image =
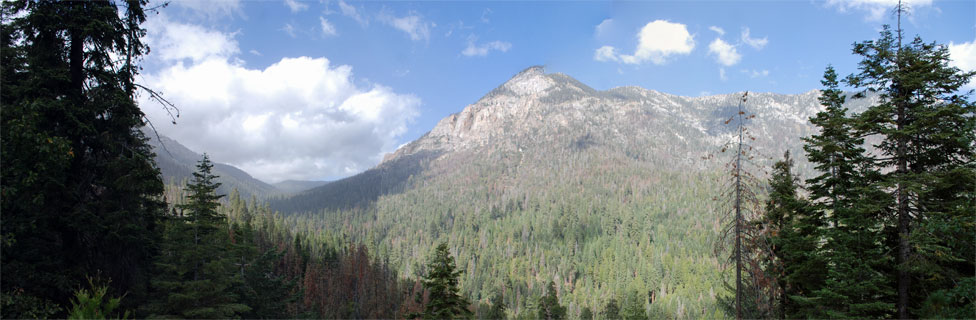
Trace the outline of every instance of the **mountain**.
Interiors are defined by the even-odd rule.
[[[637,87],[622,87],[598,91],[562,73],[547,74],[540,66],[524,70],[461,111],[442,119],[430,132],[394,151],[372,170],[269,203],[271,207],[288,215],[295,226],[311,232],[326,230],[341,233],[389,259],[405,276],[417,276],[430,248],[446,240],[463,271],[462,289],[475,300],[484,301],[495,293],[502,293],[512,314],[528,315],[545,285],[555,281],[561,303],[576,315],[585,307],[599,311],[611,299],[645,309],[657,317],[699,318],[722,317],[718,299],[731,293],[722,285],[721,265],[726,261],[715,256],[716,242],[727,218],[716,198],[722,193],[723,165],[731,155],[721,151],[724,144],[733,140],[734,126],[725,122],[736,113],[742,93],[696,97],[683,97]],[[748,122],[755,139],[748,142],[762,156],[754,160],[761,164],[782,156],[784,150],[803,155],[801,138],[816,132],[807,119],[822,109],[817,100],[820,91],[815,90],[800,94],[749,93],[743,109],[757,116]],[[860,111],[868,101],[857,101],[848,107]],[[801,172],[812,172],[808,163],[799,162]]]
[[[296,193],[315,188],[329,183],[329,181],[315,181],[293,180],[286,180],[276,183],[274,183],[273,186],[280,191],[287,194]]]
[[[148,142],[152,147],[155,154],[155,161],[162,174],[163,182],[167,184],[180,184],[184,179],[192,181],[192,173],[196,171],[196,165],[202,159],[202,155],[194,152],[176,141],[165,136],[157,135],[152,132],[146,132],[146,136],[150,138]],[[262,199],[281,193],[276,187],[252,177],[243,170],[230,165],[215,162],[213,172],[219,176],[218,181],[222,184],[217,193],[228,195],[236,188],[244,199],[248,199],[253,196]]]

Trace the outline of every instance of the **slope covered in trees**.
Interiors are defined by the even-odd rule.
[[[2,181],[0,317],[15,318],[121,315],[192,318],[445,318],[470,316],[497,318],[719,318],[726,317],[851,318],[972,317],[976,292],[976,150],[976,107],[960,89],[976,75],[949,67],[946,47],[918,39],[902,44],[901,33],[884,29],[877,40],[856,43],[853,52],[862,58],[858,71],[842,80],[828,67],[821,91],[798,95],[753,94],[744,108],[758,116],[749,124],[757,149],[785,155],[766,176],[762,154],[754,160],[761,168],[747,173],[737,161],[732,179],[752,176],[756,183],[748,190],[753,212],[736,219],[736,273],[745,274],[731,286],[729,254],[714,252],[730,242],[722,236],[731,221],[720,201],[728,176],[720,161],[700,161],[742,130],[725,120],[747,114],[736,107],[739,95],[687,98],[631,87],[598,92],[565,75],[530,68],[389,157],[374,170],[265,205],[256,199],[257,191],[233,190],[224,198],[214,166],[205,156],[186,183],[164,185],[143,130],[143,117],[133,100],[138,57],[147,50],[140,42],[146,2],[5,1],[0,30]],[[858,91],[853,96],[842,93],[841,84]],[[748,310],[731,312],[729,300]]]

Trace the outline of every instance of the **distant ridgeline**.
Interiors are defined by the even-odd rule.
[[[326,184],[326,181],[302,181],[288,180],[273,184],[269,184],[253,177],[246,172],[231,165],[219,163],[214,163],[214,173],[219,176],[218,181],[223,184],[217,191],[222,194],[230,194],[232,190],[237,189],[243,199],[250,199],[254,197],[258,199],[265,199],[271,196],[280,196],[299,192]],[[149,138],[149,143],[155,154],[155,161],[162,174],[164,183],[171,185],[177,185],[182,184],[191,179],[197,162],[201,159],[202,155],[194,152],[177,141],[162,135],[158,135],[149,128],[144,128],[145,135]]]

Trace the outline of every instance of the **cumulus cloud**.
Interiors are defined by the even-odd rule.
[[[232,35],[205,29],[199,26],[171,22],[165,14],[160,14],[146,22],[146,30],[161,30],[161,32],[154,32],[147,34],[146,41],[152,44],[152,55],[164,60],[179,60],[188,59],[194,62],[198,62],[214,56],[223,57],[229,56],[239,53],[240,50]]]
[[[292,13],[296,13],[307,9],[308,5],[300,2],[297,0],[285,0],[284,2],[286,6],[290,9]]]
[[[742,42],[752,47],[757,50],[760,50],[767,45],[768,41],[768,37],[758,38],[750,38],[750,28],[746,27],[742,29],[741,38]]]
[[[717,62],[725,66],[731,66],[737,64],[741,60],[742,56],[738,53],[736,48],[728,43],[719,38],[717,38],[711,42],[709,46],[709,54],[714,56]]]
[[[341,13],[345,16],[351,18],[359,23],[363,25],[367,25],[368,21],[360,14],[357,8],[353,6],[348,4],[345,1],[341,0],[338,3]]]
[[[658,65],[667,63],[668,58],[674,55],[690,54],[695,45],[693,37],[687,30],[686,24],[674,23],[664,20],[656,20],[645,25],[638,34],[638,44],[634,55],[621,54],[610,57],[605,56],[606,53],[615,53],[616,49],[612,47],[606,46],[597,49],[594,58],[600,61],[618,61],[629,64],[639,64],[648,61]]]
[[[433,22],[429,22],[425,20],[418,14],[414,12],[410,12],[407,16],[399,17],[394,16],[387,13],[380,13],[379,20],[391,26],[408,34],[411,40],[416,41],[428,41],[430,36],[430,29],[436,26]]]
[[[868,14],[864,18],[870,21],[880,21],[887,12],[891,12],[898,4],[899,0],[828,0],[825,4],[829,7],[834,7],[841,12],[856,11],[863,11]],[[931,5],[932,0],[902,0],[902,4],[910,8],[917,8]]]
[[[328,20],[323,17],[320,16],[319,18],[322,32],[323,36],[334,36],[338,34],[335,27]]]
[[[142,95],[139,99],[143,110],[161,133],[179,141],[195,151],[209,153],[215,161],[228,163],[240,167],[260,179],[271,182],[289,179],[318,179],[348,175],[370,168],[381,160],[382,154],[396,150],[398,137],[406,132],[408,124],[417,116],[420,99],[410,94],[397,93],[391,88],[377,84],[363,84],[355,79],[352,66],[333,64],[325,57],[285,58],[263,69],[247,68],[236,56],[238,51],[225,49],[195,60],[170,60],[180,55],[161,55],[155,51],[146,59],[156,59],[168,66],[145,75],[145,84],[165,94],[166,98],[180,107],[181,115],[177,125],[169,125],[167,113]],[[157,46],[153,41],[187,35],[166,33],[192,31],[210,35],[220,33],[194,26],[182,28],[150,29],[149,45]],[[192,52],[193,42],[173,44],[172,52]],[[223,35],[229,48],[237,46],[230,35]]]
[[[976,38],[972,41],[957,44],[951,41],[948,47],[951,60],[950,65],[958,68],[964,71],[976,71]],[[971,79],[969,83],[963,89],[976,89],[976,79]]]
[[[720,36],[725,34],[725,30],[719,27],[715,26],[710,26],[709,29],[710,30],[715,32],[719,34]]]

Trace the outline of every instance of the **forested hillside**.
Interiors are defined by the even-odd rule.
[[[159,136],[146,127],[146,136],[151,138],[147,141],[155,154],[154,160],[162,175],[165,184],[182,184],[191,179],[197,162],[201,159],[202,155],[194,152],[176,141],[165,136]],[[262,199],[283,193],[277,187],[254,178],[242,170],[227,164],[214,163],[214,172],[217,176],[221,186],[217,191],[222,194],[228,194],[235,189],[248,199],[252,196]]]
[[[735,129],[725,121],[734,115],[738,94],[693,98],[674,96],[634,87],[597,91],[563,74],[545,74],[539,66],[525,70],[461,112],[444,119],[429,134],[403,147],[373,170],[288,198],[272,201],[271,207],[313,228],[342,233],[389,258],[402,274],[415,275],[429,248],[446,239],[454,248],[465,273],[463,287],[473,298],[486,303],[495,293],[504,296],[510,315],[533,316],[535,302],[550,281],[555,282],[560,299],[572,316],[585,309],[600,310],[613,298],[622,306],[651,314],[684,317],[716,317],[724,314],[718,298],[728,293],[721,280],[724,260],[714,254],[726,218],[713,198],[720,193],[724,160],[716,159]],[[745,108],[756,114],[753,145],[772,155],[787,150],[802,154],[800,138],[816,131],[806,119],[819,112],[818,90],[800,95],[752,94]],[[859,110],[873,99],[866,99],[850,105]],[[754,161],[771,165],[770,155]]]
[[[976,312],[976,106],[967,87],[976,75],[951,66],[948,47],[883,26],[877,39],[854,43],[855,72],[845,77],[826,65],[820,89],[797,95],[752,92],[684,98],[634,86],[597,91],[567,75],[530,67],[386,157],[373,169],[333,182],[288,181],[273,187],[232,166],[218,164],[152,132],[135,96],[148,94],[166,110],[175,107],[158,92],[139,83],[140,58],[150,51],[144,43],[146,16],[164,8],[141,1],[13,1],[0,2],[0,174],[0,318],[288,318],[477,319],[975,318]]]

